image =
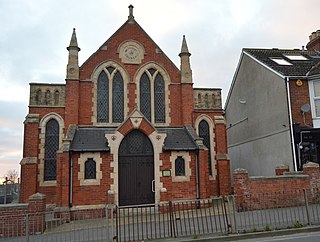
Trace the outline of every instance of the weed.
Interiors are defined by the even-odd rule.
[[[199,236],[195,234],[196,235],[193,235],[192,239],[198,239],[199,237]]]
[[[251,229],[251,232],[257,232],[259,230],[255,227]]]
[[[270,226],[268,225],[267,224],[264,228],[265,231],[271,231],[272,230]]]
[[[298,221],[296,221],[293,226],[295,227],[293,228],[301,228],[304,226]]]

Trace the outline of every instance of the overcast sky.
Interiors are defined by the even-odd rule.
[[[19,163],[22,157],[23,131],[23,122],[28,110],[29,82],[64,83],[68,53],[66,49],[70,40],[72,28],[76,28],[78,43],[81,49],[79,60],[81,64],[107,40],[128,18],[128,6],[133,3],[135,19],[175,64],[179,67],[179,54],[183,35],[186,35],[188,46],[191,53],[191,66],[193,70],[194,87],[215,87],[222,88],[224,102],[238,62],[242,48],[248,47],[301,49],[308,41],[309,34],[320,28],[319,16],[320,4],[319,0],[178,0],[96,0],[92,1],[84,0],[0,0],[0,177],[3,177],[7,170],[12,169],[20,170]]]

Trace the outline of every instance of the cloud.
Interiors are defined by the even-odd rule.
[[[17,164],[21,157],[22,149],[23,120],[27,113],[30,82],[56,83],[64,83],[68,54],[66,49],[70,40],[72,28],[76,27],[78,42],[80,47],[79,60],[81,64],[105,42],[127,19],[130,4],[134,5],[134,15],[136,20],[141,26],[177,66],[180,66],[179,54],[182,40],[182,35],[186,35],[188,46],[191,53],[191,63],[195,87],[221,87],[224,101],[226,96],[241,53],[241,49],[245,47],[282,48],[299,48],[307,43],[310,33],[320,28],[318,18],[320,5],[318,0],[260,0],[213,0],[164,0],[160,1],[144,0],[127,0],[117,1],[105,0],[85,1],[71,0],[67,1],[57,0],[42,0],[41,4],[36,0],[28,0],[14,1],[5,0],[0,2],[0,134],[2,138],[0,142],[0,171],[8,165]]]

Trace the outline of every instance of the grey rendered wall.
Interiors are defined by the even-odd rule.
[[[237,168],[244,168],[248,170],[250,175],[274,175],[274,170],[277,165],[282,164],[287,164],[292,171],[293,161],[291,147],[287,101],[285,80],[269,70],[251,58],[244,54],[239,67],[234,84],[226,104],[227,133],[228,141],[228,150],[231,160],[231,171]]]

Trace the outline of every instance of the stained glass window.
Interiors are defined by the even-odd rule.
[[[164,82],[163,78],[161,74],[157,74],[157,75],[154,82],[154,102],[155,122],[157,123],[165,123],[165,89]]]
[[[153,74],[157,71],[153,68],[149,68],[148,70],[151,75],[153,76]]]
[[[58,122],[54,119],[52,119],[47,122],[45,132],[45,151],[44,172],[44,179],[45,181],[49,181],[56,180],[56,153],[59,148],[59,126]]]
[[[91,158],[89,158],[85,163],[85,179],[96,179],[96,162]]]
[[[108,122],[109,120],[109,80],[105,72],[103,70],[98,77],[97,88],[97,122]]]
[[[112,94],[112,116],[113,122],[118,123],[122,122],[124,118],[124,88],[123,79],[119,71],[115,74],[115,75],[113,79]]]
[[[114,70],[115,68],[110,66],[108,67],[107,68],[108,72],[111,74]]]
[[[147,74],[145,73],[144,73],[141,78],[140,81],[140,110],[149,121],[151,121],[151,95],[150,80]]]
[[[133,130],[133,131],[129,133],[121,143],[119,150],[119,154],[122,155],[129,154],[133,155],[134,154],[153,154],[153,148],[152,144],[146,135],[141,132],[138,130]]]
[[[204,120],[202,120],[199,124],[199,135],[202,139],[203,138],[204,145],[208,148],[208,165],[209,175],[212,175],[211,155],[210,135],[210,132],[208,123]]]
[[[176,160],[175,161],[175,176],[185,176],[185,160],[181,157],[183,156],[178,156]]]

